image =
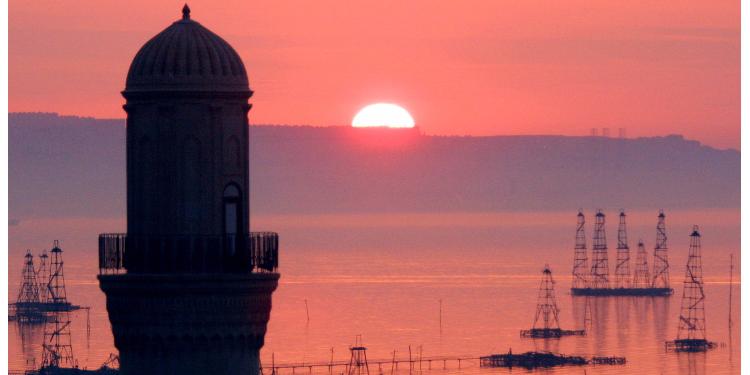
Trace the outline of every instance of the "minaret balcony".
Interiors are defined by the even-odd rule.
[[[184,235],[161,236],[153,235],[130,235],[123,233],[107,233],[99,235],[99,270],[101,275],[126,273],[135,274],[210,273],[275,273],[278,266],[278,234],[271,232],[253,232],[248,235],[226,235],[222,236]]]

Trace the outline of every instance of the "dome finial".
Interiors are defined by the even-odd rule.
[[[189,20],[190,18],[190,9],[188,5],[187,6],[187,2],[182,9],[182,19],[185,20]]]

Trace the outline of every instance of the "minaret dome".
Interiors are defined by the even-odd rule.
[[[125,93],[149,91],[200,91],[223,92],[245,92],[250,93],[247,74],[243,63],[237,52],[223,39],[199,23],[191,19],[189,6],[185,5],[181,18],[145,43],[137,53],[131,64],[126,81]]]

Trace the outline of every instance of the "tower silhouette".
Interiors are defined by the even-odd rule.
[[[120,361],[120,374],[258,374],[260,370],[259,352],[263,345],[271,308],[271,297],[278,284],[278,237],[274,232],[251,233],[249,227],[249,157],[248,100],[252,96],[244,63],[231,45],[193,19],[189,7],[184,5],[182,17],[144,44],[132,60],[122,95],[126,99],[127,233],[101,234],[99,238],[100,286],[107,298],[107,309]]]
[[[654,250],[654,260],[652,278],[653,276],[652,287],[657,288],[670,288],[669,271],[667,240],[665,221],[665,215],[662,209],[660,210],[656,231],[656,244]]]
[[[605,214],[600,210],[598,210],[596,215],[593,236],[592,261],[589,286],[593,288],[609,288],[609,276],[608,253],[605,229]]]
[[[583,288],[587,287],[589,270],[588,265],[588,260],[585,233],[585,215],[579,210],[577,217],[577,221],[575,241],[575,249],[574,262],[572,274],[573,276],[573,288]]]
[[[706,340],[705,309],[705,296],[702,270],[701,247],[701,237],[697,224],[690,235],[690,245],[684,280],[677,339],[667,345],[679,351],[703,351],[712,348],[716,345]]]
[[[647,288],[651,286],[651,280],[647,261],[648,255],[645,249],[645,246],[642,240],[639,240],[637,248],[637,253],[636,258],[634,275],[633,280],[633,288]]]
[[[559,310],[556,303],[554,288],[554,281],[552,277],[552,273],[548,266],[545,266],[543,273],[543,277],[539,287],[537,302],[537,307],[533,327],[533,329],[560,329],[559,318],[558,316]]]
[[[347,375],[369,375],[369,368],[366,353],[367,348],[363,346],[362,341],[361,335],[358,335],[355,340],[355,345],[350,348],[351,355],[349,364],[347,366]]]
[[[48,261],[49,257],[45,249],[43,250],[40,256],[39,255],[40,261],[39,267],[36,273],[36,282],[38,286],[40,297],[40,301],[43,303],[48,303],[49,291],[48,287],[50,279],[50,271]]]
[[[34,268],[33,256],[30,250],[29,249],[24,257],[24,267],[22,273],[22,281],[16,303],[16,307],[20,309],[29,308],[40,302],[40,298],[38,286],[36,279],[36,274]]]
[[[619,288],[626,288],[630,286],[631,277],[630,272],[630,251],[627,238],[626,217],[625,212],[621,211],[619,217],[617,255],[617,261],[615,271],[615,286]]]
[[[59,241],[55,240],[52,248],[50,251],[51,256],[50,269],[50,277],[47,285],[48,295],[48,302],[50,303],[63,305],[68,303],[65,285],[64,268],[64,263],[62,257],[62,250],[59,246]]]
[[[565,335],[583,335],[584,331],[563,330],[560,328],[559,315],[559,309],[556,302],[555,291],[554,287],[555,283],[549,266],[546,265],[542,272],[542,279],[539,286],[537,298],[537,306],[532,329],[528,330],[522,330],[520,334],[522,337],[541,338],[558,338]]]

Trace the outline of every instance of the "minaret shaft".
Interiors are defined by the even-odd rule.
[[[101,234],[99,240],[100,287],[107,296],[107,308],[119,357],[121,374],[167,374],[258,375],[260,367],[259,354],[263,345],[272,304],[271,297],[278,284],[278,236],[274,233],[251,233],[249,229],[249,158],[248,99],[252,96],[243,62],[228,43],[192,19],[190,9],[185,5],[181,18],[145,44],[133,59],[123,93],[127,115],[127,234]]]

